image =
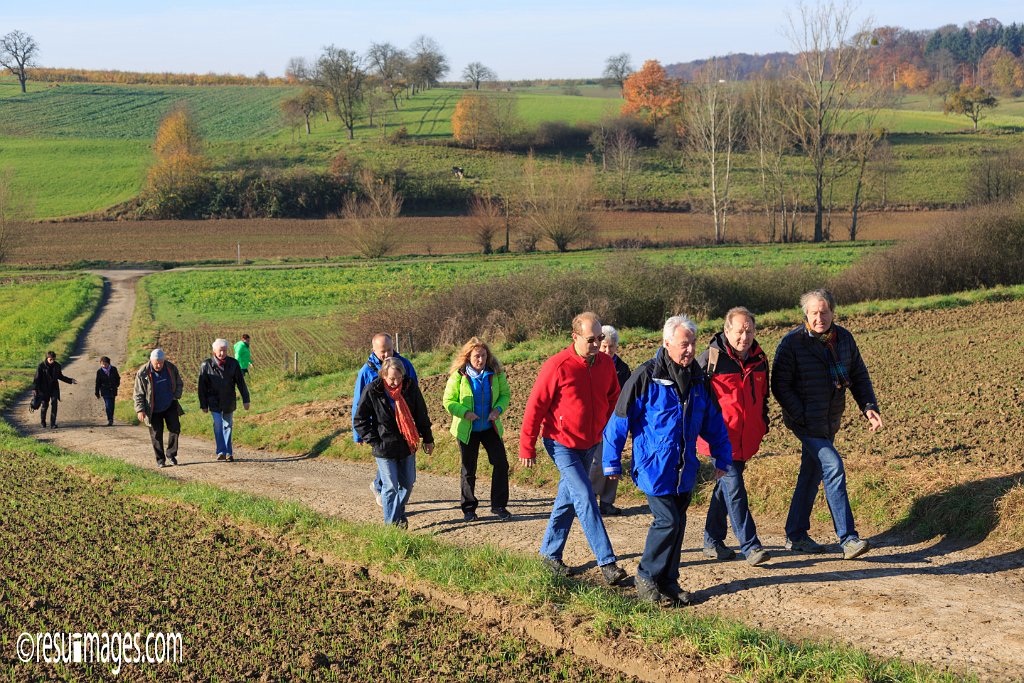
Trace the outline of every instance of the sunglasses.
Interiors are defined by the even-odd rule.
[[[602,334],[595,337],[591,336],[584,339],[589,344],[593,344],[596,342],[598,343],[606,339],[606,335]]]

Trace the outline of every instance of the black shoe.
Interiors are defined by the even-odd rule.
[[[464,511],[464,522],[472,522],[478,520],[478,516],[475,511]]]
[[[627,578],[627,574],[625,570],[618,566],[614,561],[608,564],[600,566],[600,569],[604,579],[608,585],[612,586],[617,585]]]
[[[114,426],[114,422],[111,420],[107,422],[107,426]]]
[[[622,510],[610,503],[601,503],[599,507],[600,513],[604,516],[618,516],[622,515]]]
[[[511,521],[513,515],[505,508],[496,508],[492,510],[493,514],[497,517],[498,520],[504,522]]]
[[[395,522],[395,526],[403,530],[408,530],[409,526],[408,520],[405,518],[403,518]]]
[[[672,607],[676,602],[671,596],[667,595],[660,590],[657,584],[638,575],[635,580],[639,599],[643,602],[665,608]]]
[[[164,468],[166,465],[166,463],[162,461],[158,461],[160,462],[157,462],[157,467],[160,468]]]
[[[673,600],[675,606],[687,606],[692,604],[693,600],[692,594],[673,583],[674,584],[667,584],[660,588],[661,592]]]
[[[179,464],[178,463],[175,456],[174,458],[173,456],[169,458],[170,461],[173,466],[177,466]]]
[[[731,560],[735,558],[736,554],[733,550],[720,541],[716,541],[713,545],[705,545],[703,549],[704,556],[710,559],[725,560]]]
[[[543,563],[555,576],[568,577],[570,573],[569,567],[560,559],[544,556],[541,557]]]
[[[217,454],[216,459],[218,461],[225,461],[227,457],[226,454],[220,453],[222,454]]]
[[[59,426],[55,423],[52,423],[50,426],[51,429],[57,429],[58,427]]]
[[[234,462],[234,460],[233,455],[228,455],[227,457],[227,461],[230,462]]]

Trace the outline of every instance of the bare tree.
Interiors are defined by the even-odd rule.
[[[315,82],[331,97],[337,114],[348,131],[349,139],[354,139],[354,127],[363,104],[364,95],[363,88],[367,74],[362,65],[362,60],[355,51],[337,48],[332,45],[325,48],[317,63]]]
[[[822,241],[824,237],[824,217],[826,206],[826,182],[832,171],[830,167],[836,160],[833,155],[837,148],[831,140],[851,114],[853,98],[859,85],[866,77],[867,49],[871,38],[870,22],[865,22],[855,29],[853,23],[854,6],[850,0],[843,0],[838,4],[832,0],[819,0],[813,7],[800,2],[796,14],[788,13],[789,22],[785,31],[797,54],[797,64],[791,72],[792,82],[798,87],[801,97],[788,106],[784,121],[812,166],[814,197],[814,242]]]
[[[36,64],[36,59],[39,49],[37,42],[31,35],[19,30],[14,30],[0,38],[0,66],[4,67],[12,74],[18,78],[22,93],[26,93],[26,84],[28,77],[28,69]]]
[[[541,235],[551,240],[559,252],[567,251],[571,245],[588,239],[594,228],[591,206],[595,193],[595,173],[592,163],[581,164],[567,163],[560,159],[555,163],[541,166],[531,154],[524,165],[523,174],[523,216],[527,226],[524,231],[527,235]]]
[[[482,196],[474,196],[470,206],[470,216],[473,227],[473,234],[474,242],[481,247],[483,254],[491,254],[493,250],[493,242],[505,223],[506,218],[500,201],[494,198],[489,194]]]
[[[286,65],[284,74],[287,81],[291,83],[301,83],[311,78],[313,71],[305,57],[293,57],[288,60]]]
[[[893,150],[893,146],[884,136],[876,145],[872,154],[871,165],[871,178],[879,193],[878,200],[883,209],[887,206],[889,183],[891,178],[898,170],[897,160]]]
[[[631,188],[640,169],[639,143],[636,137],[624,126],[620,125],[611,130],[605,138],[602,153],[602,164],[613,177],[617,196],[620,204],[625,204],[629,198]]]
[[[287,123],[294,128],[304,122],[307,135],[311,134],[311,117],[326,107],[323,93],[314,88],[306,88],[300,94],[282,101],[281,108]]]
[[[417,90],[428,89],[437,85],[443,77],[450,69],[448,61],[437,42],[428,36],[422,35],[414,40],[410,48],[411,57],[407,67],[408,81],[414,95]]]
[[[784,242],[795,241],[798,217],[800,187],[798,175],[787,172],[785,161],[788,151],[793,147],[793,140],[782,122],[786,109],[784,99],[788,96],[792,97],[792,88],[783,82],[763,74],[754,80],[749,91],[747,118],[747,145],[757,160],[762,203],[766,219],[766,235],[769,242],[780,240]]]
[[[610,83],[614,83],[619,87],[621,92],[625,81],[628,76],[633,73],[634,69],[631,63],[631,56],[627,53],[621,53],[607,58],[603,74],[603,78]]]
[[[367,57],[371,70],[382,82],[384,91],[388,93],[392,100],[395,111],[399,110],[399,98],[406,85],[403,77],[408,65],[408,56],[404,51],[389,43],[372,43],[368,51]]]
[[[346,200],[343,211],[344,217],[350,220],[353,227],[353,235],[358,251],[363,257],[372,259],[385,257],[401,244],[400,222],[399,218],[403,201],[401,194],[396,191],[392,181],[376,176],[372,171],[365,169],[360,172],[358,180],[361,196],[350,195]]]
[[[732,158],[739,139],[738,114],[738,95],[736,87],[724,77],[725,73],[716,60],[711,60],[702,69],[698,78],[687,91],[687,96],[684,102],[684,123],[686,130],[686,154],[695,162],[702,165],[708,184],[708,197],[714,225],[714,238],[716,243],[724,243],[730,202]]]
[[[462,78],[475,87],[473,88],[479,91],[481,82],[497,80],[497,75],[492,69],[479,62],[472,62],[466,66],[462,73]]]

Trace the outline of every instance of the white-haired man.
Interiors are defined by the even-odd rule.
[[[217,461],[233,461],[232,431],[233,427],[233,414],[237,406],[236,387],[241,395],[244,409],[250,409],[250,397],[243,373],[238,361],[228,355],[229,342],[225,339],[216,339],[212,345],[213,355],[201,364],[198,380],[198,395],[200,407],[204,413],[212,412]]]
[[[663,606],[687,605],[693,597],[679,586],[679,565],[687,512],[699,467],[696,445],[698,435],[709,444],[716,468],[716,478],[722,478],[732,463],[732,449],[721,411],[708,392],[700,366],[694,362],[696,327],[686,316],[669,317],[663,328],[663,345],[654,358],[643,363],[635,370],[623,388],[603,434],[604,475],[611,477],[621,476],[621,455],[629,433],[633,436],[632,477],[638,488],[646,494],[653,517],[636,577],[636,586],[641,600]]]
[[[168,361],[163,350],[157,347],[151,352],[149,361],[140,368],[136,375],[133,392],[134,406],[139,421],[148,426],[158,467],[164,467],[168,458],[173,466],[178,464],[176,459],[180,429],[179,417],[184,413],[179,404],[183,389],[180,373],[175,365]],[[163,443],[163,434],[165,426],[169,433],[166,452]]]

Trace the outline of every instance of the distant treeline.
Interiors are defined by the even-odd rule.
[[[285,85],[290,82],[282,77],[272,78],[262,72],[252,77],[235,74],[218,74],[214,73],[200,74],[161,72],[162,73],[137,72],[114,70],[97,70],[58,68],[32,68],[31,73],[32,80],[55,83],[101,83],[167,85],[193,85],[197,86],[212,85]]]

